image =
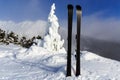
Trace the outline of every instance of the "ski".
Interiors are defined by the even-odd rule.
[[[72,45],[71,47],[72,39],[72,27],[73,13],[73,7],[70,3],[67,7],[68,9],[68,44],[67,57],[67,72],[66,76],[71,76],[71,51]]]
[[[76,42],[76,76],[79,76],[80,74],[80,39],[81,25],[81,14],[82,16],[81,6],[77,5],[76,4],[76,8],[77,22],[77,29]]]

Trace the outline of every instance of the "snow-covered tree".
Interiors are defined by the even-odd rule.
[[[53,3],[52,7],[51,5],[51,10],[48,17],[48,25],[49,29],[48,33],[44,38],[44,40],[43,47],[50,51],[56,52],[61,50],[64,49],[63,44],[64,44],[64,40],[61,40],[61,37],[58,32],[59,26],[58,19],[56,15],[55,14],[55,4]]]

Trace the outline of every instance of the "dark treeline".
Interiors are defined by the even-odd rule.
[[[22,46],[22,47],[29,48],[31,45],[36,44],[38,43],[34,42],[35,39],[42,39],[41,36],[38,35],[36,38],[35,36],[30,39],[28,39],[25,37],[24,36],[20,38],[18,35],[11,31],[12,32],[8,33],[5,31],[1,29],[0,30],[0,43],[5,43],[3,44],[9,45],[11,43]]]

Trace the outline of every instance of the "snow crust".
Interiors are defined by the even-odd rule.
[[[75,72],[76,72],[75,68],[76,60],[73,54],[72,57],[72,76],[70,77],[66,77],[66,60],[67,53],[58,53],[54,54],[41,47],[35,46],[35,45],[30,48],[31,49],[26,49],[21,47],[10,44],[9,46],[4,45],[0,45],[0,80],[119,80],[120,78],[120,62],[102,57],[93,53],[85,51],[82,51],[81,60],[81,76],[77,77],[75,77]]]

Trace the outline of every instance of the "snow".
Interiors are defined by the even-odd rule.
[[[84,51],[84,59],[87,60],[92,60],[97,59],[101,56],[99,56],[90,52],[89,53],[86,51]]]
[[[77,77],[75,77],[74,73],[76,72],[75,67],[76,61],[74,55],[72,55],[72,76],[70,77],[66,77],[66,60],[67,53],[54,53],[54,54],[41,47],[34,45],[29,49],[26,49],[19,46],[16,46],[11,44],[7,46],[5,45],[0,45],[0,80],[119,80],[120,78],[120,62],[102,57],[93,53],[86,51],[81,51],[82,55],[81,56],[81,76]]]
[[[63,48],[64,40],[61,40],[61,37],[58,32],[59,26],[58,19],[56,15],[55,14],[55,4],[53,3],[52,7],[51,5],[51,10],[48,17],[49,30],[48,34],[44,37],[44,40],[43,47],[50,51],[57,52],[59,51],[60,53],[61,49],[65,51],[64,46]]]

